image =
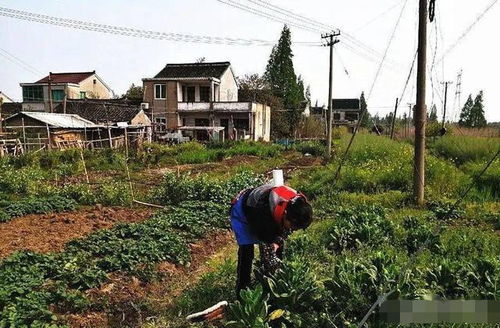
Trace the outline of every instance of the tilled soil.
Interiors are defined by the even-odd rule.
[[[43,253],[61,251],[66,243],[70,240],[84,236],[98,230],[110,228],[120,222],[139,222],[144,220],[152,215],[152,211],[148,209],[109,208],[107,207],[98,206],[77,211],[53,214],[37,215],[31,215],[20,217],[8,222],[0,224],[0,258],[4,258],[16,251],[23,250],[28,250]]]
[[[64,316],[70,326],[75,328],[114,327],[140,327],[147,320],[150,315],[159,313],[166,309],[170,304],[177,297],[189,286],[195,284],[208,269],[205,262],[229,245],[233,244],[233,234],[228,231],[212,234],[196,243],[190,245],[191,253],[191,263],[189,267],[179,266],[166,262],[160,263],[155,267],[163,278],[149,283],[141,281],[137,277],[116,272],[109,275],[109,281],[98,288],[84,292],[99,311],[91,311],[80,314],[72,314]]]

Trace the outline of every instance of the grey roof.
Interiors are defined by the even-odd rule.
[[[78,100],[74,101],[67,101],[66,108],[66,114],[75,114],[85,119],[95,123],[100,124],[111,122],[113,123],[122,122],[131,122],[141,111],[140,106],[124,103],[109,101],[92,100],[88,101],[84,100]],[[64,109],[63,104],[60,104],[53,110],[57,113],[63,113]]]
[[[154,78],[173,78],[171,79],[180,78],[217,78],[219,79],[230,66],[230,62],[213,62],[209,63],[196,63],[174,64],[167,64]]]
[[[360,100],[356,98],[352,98],[354,99],[333,99],[333,110],[340,111],[360,111]]]
[[[20,112],[6,119],[8,121],[13,118],[22,115],[26,116],[39,121],[50,126],[50,127],[63,128],[81,129],[86,128],[95,128],[99,126],[90,121],[83,118],[77,115],[73,114],[45,113],[47,112]]]

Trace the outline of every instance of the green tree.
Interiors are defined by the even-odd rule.
[[[134,86],[136,85],[132,83],[132,84],[126,92],[124,96],[126,99],[136,101],[142,101],[143,99],[143,88],[140,86]]]
[[[473,98],[472,100],[472,95],[469,95],[469,96],[460,114],[459,125],[461,126],[470,127],[471,125],[471,114],[472,108],[474,105]]]
[[[285,25],[282,31],[278,44],[273,47],[265,72],[264,78],[275,96],[282,99],[284,107],[289,110],[288,114],[289,128],[289,133],[293,134],[296,130],[300,122],[301,114],[300,106],[302,101],[304,101],[304,83],[301,78],[297,78],[294,68],[293,61],[293,53],[291,47],[291,30]]]
[[[484,113],[483,96],[483,91],[480,91],[478,95],[477,95],[475,99],[474,104],[471,109],[470,116],[470,126],[476,128],[486,127],[487,123]]]
[[[435,104],[433,104],[430,111],[429,116],[428,118],[429,122],[437,122],[438,120],[437,112],[437,108]]]
[[[365,128],[369,128],[372,123],[372,119],[370,114],[367,109],[368,105],[367,105],[364,93],[363,91],[360,97],[360,105],[361,115],[363,115],[362,120],[360,124],[360,126]],[[364,116],[363,113],[363,112],[365,112]]]

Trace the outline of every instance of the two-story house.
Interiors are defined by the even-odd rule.
[[[0,92],[0,104],[3,103],[11,103],[14,101],[4,93],[1,90]]]
[[[144,99],[155,126],[156,132],[171,131],[181,131],[183,135],[199,140],[206,140],[211,137],[231,139],[270,140],[270,107],[262,104],[238,101],[238,89],[236,78],[229,62],[167,64],[154,78],[143,78]]]
[[[97,75],[95,71],[90,72],[53,73],[33,83],[21,83],[23,98],[22,111],[41,111],[52,112],[54,107],[65,100],[74,99],[84,99],[88,98],[107,99],[112,98],[113,93],[109,86]],[[52,108],[49,107],[52,100]]]
[[[352,99],[333,99],[333,124],[339,126],[355,126],[358,122],[361,112],[360,104],[360,100],[356,98]]]

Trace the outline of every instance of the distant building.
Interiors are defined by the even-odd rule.
[[[1,90],[0,93],[0,103],[9,103],[14,102],[13,100],[4,93]]]
[[[51,73],[47,76],[33,83],[21,83],[23,98],[23,102],[22,107],[23,111],[40,111],[51,112],[50,104],[49,87],[51,90],[51,96],[53,108],[65,100],[74,99],[84,99],[88,98],[107,99],[111,98],[113,93],[109,86],[97,75],[95,71],[90,72],[79,72],[57,73]]]
[[[333,99],[333,124],[337,126],[348,126],[352,127],[356,125],[360,117],[361,111],[360,104],[360,100],[356,98],[352,99]]]
[[[179,131],[184,135],[198,140],[219,139],[223,138],[228,139],[270,140],[270,107],[262,104],[238,101],[238,89],[236,78],[229,62],[167,64],[154,78],[143,78],[144,98],[144,108],[148,108],[150,114],[157,133],[163,133]]]

